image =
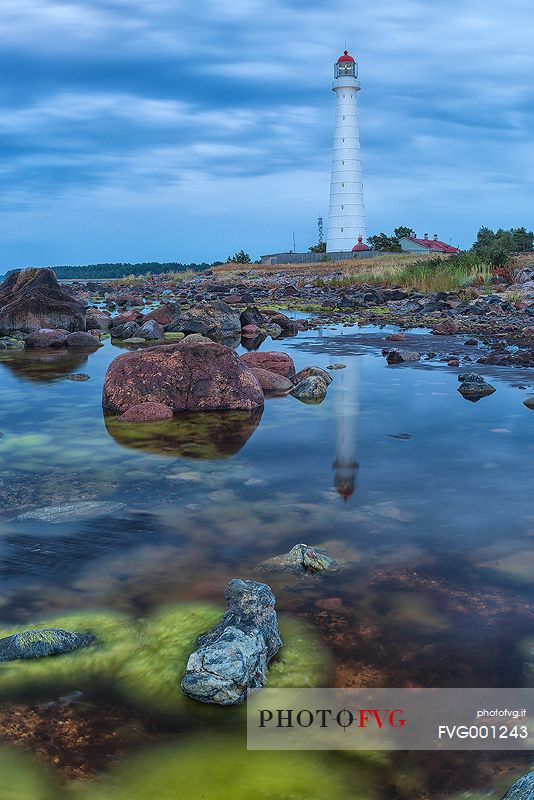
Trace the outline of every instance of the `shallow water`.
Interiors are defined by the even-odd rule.
[[[458,371],[422,361],[414,366],[388,367],[380,353],[387,329],[330,327],[260,346],[290,352],[298,367],[344,362],[346,369],[334,371],[326,400],[318,406],[303,405],[291,397],[267,400],[263,415],[212,415],[134,428],[103,418],[100,393],[107,364],[122,351],[108,343],[94,354],[20,352],[0,355],[0,620],[21,626],[70,610],[106,608],[141,616],[163,605],[185,600],[220,602],[231,576],[262,578],[256,567],[262,560],[287,551],[298,541],[322,547],[345,564],[340,574],[319,580],[269,575],[279,610],[311,623],[336,660],[330,682],[340,686],[521,686],[526,681],[522,643],[532,632],[534,414],[521,404],[526,395],[511,369],[491,372],[497,393],[474,404],[456,392]],[[526,768],[518,755],[453,754],[405,757],[389,766],[365,767],[373,795],[383,799],[453,797],[464,789],[497,787],[500,773]],[[85,501],[123,502],[123,510],[56,525],[16,516],[31,509]],[[91,380],[79,383],[65,380],[74,371],[89,373]],[[362,764],[350,763],[356,782]],[[422,353],[433,344],[422,337]],[[220,720],[203,726],[217,730]],[[228,716],[225,730],[235,725]]]

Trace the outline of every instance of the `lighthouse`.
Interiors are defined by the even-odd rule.
[[[357,101],[357,94],[361,87],[358,78],[358,67],[354,58],[346,50],[334,65],[334,79],[332,87],[336,97],[334,145],[333,150],[327,244],[327,252],[351,252],[360,237],[365,238],[365,217],[360,152],[360,143]]]

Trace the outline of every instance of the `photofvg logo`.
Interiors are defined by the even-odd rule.
[[[533,739],[529,722],[533,715],[533,689],[262,689],[249,695],[247,706],[247,748],[273,750],[296,749],[394,750],[399,749],[430,750],[459,750],[463,749],[500,750],[532,749]],[[488,720],[499,720],[499,724],[488,724]]]
[[[268,709],[259,709],[259,728],[265,728],[271,726],[278,728],[309,728],[313,726],[324,728],[336,726],[344,731],[353,727],[364,729],[370,727],[374,727],[380,730],[388,727],[393,728],[403,728],[406,723],[403,709],[390,709],[368,708],[351,709],[343,708],[339,710],[330,708],[314,709],[281,709],[274,710]]]

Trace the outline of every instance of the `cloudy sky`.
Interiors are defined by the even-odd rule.
[[[346,45],[358,60],[363,90],[359,96],[368,234],[403,224],[463,246],[470,245],[478,226],[534,226],[534,14],[530,0],[402,0],[379,0],[369,3],[336,0],[184,0],[0,0],[0,48],[3,80],[0,85],[1,188],[0,199],[0,268],[30,265],[93,263],[99,261],[221,261],[241,247],[254,256],[291,248],[293,231],[300,250],[315,242],[317,215],[327,216],[334,95],[329,90],[334,62]]]

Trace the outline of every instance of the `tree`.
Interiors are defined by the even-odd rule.
[[[388,235],[382,231],[380,234],[368,237],[367,241],[370,247],[374,250],[380,251],[399,252],[402,250],[400,242],[401,239],[411,235],[412,231],[412,228],[405,226],[397,226],[394,230],[393,235]]]
[[[322,241],[324,242],[319,243],[316,245],[312,246],[309,248],[309,252],[314,253],[322,253],[326,252],[326,242]]]
[[[476,241],[474,243],[472,249],[482,256],[491,258],[491,254],[502,251],[511,254],[515,252],[532,252],[534,249],[534,233],[531,231],[527,231],[525,227],[506,229],[499,228],[496,232],[487,227],[481,227],[478,232]]]
[[[382,231],[380,234],[368,237],[367,241],[372,250],[381,251],[400,252],[401,248],[399,240],[394,236],[389,236]]]
[[[232,256],[227,259],[227,262],[242,264],[248,264],[252,263],[250,255],[243,250],[237,252]]]
[[[412,229],[408,227],[404,226],[399,226],[394,229],[394,233],[395,237],[399,240],[406,237],[410,236],[412,233]]]

